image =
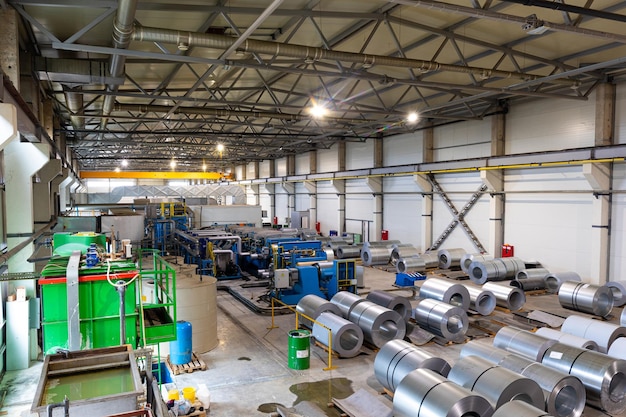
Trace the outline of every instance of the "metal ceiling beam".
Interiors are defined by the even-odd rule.
[[[220,172],[187,172],[165,171],[100,171],[80,170],[80,179],[108,178],[135,179],[192,179],[221,180],[225,179],[230,176]]]
[[[501,1],[512,3],[521,4],[527,6],[533,6],[572,13],[604,19],[622,22],[626,22],[626,15],[617,14],[589,8],[566,4],[561,2],[556,2],[541,0],[503,0]]]

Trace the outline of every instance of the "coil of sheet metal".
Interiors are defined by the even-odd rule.
[[[567,345],[590,350],[598,351],[599,347],[595,341],[581,337],[545,327],[537,329],[535,333],[540,336],[558,341],[560,343]]]
[[[567,272],[551,273],[545,277],[546,285],[548,292],[553,293],[558,293],[560,287],[563,282],[571,281],[580,282],[581,280],[580,275],[572,271]]]
[[[533,278],[539,278],[545,281],[545,277],[550,273],[547,269],[543,268],[532,268],[530,269],[525,269],[520,271],[516,274],[515,279],[519,280]]]
[[[515,278],[518,272],[526,269],[526,265],[524,261],[519,258],[515,257],[507,257],[503,258],[495,258],[497,260],[505,265],[505,276],[507,279],[511,279]]]
[[[337,249],[337,259],[346,259],[361,258],[361,246],[347,245],[345,246],[339,246]]]
[[[475,311],[480,314],[484,316],[490,315],[496,307],[496,297],[491,291],[485,290],[483,288],[467,283],[461,283],[467,289],[470,296],[470,309]]]
[[[586,395],[585,389],[581,381],[577,378],[561,371],[546,366],[529,359],[514,354],[510,354],[501,360],[498,364],[503,367],[515,372],[536,382],[544,390],[545,405],[545,409],[551,415],[555,417],[580,417],[585,407]]]
[[[389,263],[391,254],[391,249],[387,247],[383,246],[375,246],[365,247],[365,245],[361,251],[361,259],[364,266],[385,265]]]
[[[556,340],[549,339],[521,329],[510,326],[506,326],[501,328],[496,334],[493,341],[493,345],[498,348],[503,349],[509,352],[514,353],[531,360],[540,362],[549,347],[557,343]]]
[[[551,417],[549,413],[543,410],[533,406],[523,401],[519,400],[516,400],[508,402],[495,411],[492,417]]]
[[[411,257],[407,258],[401,258],[397,261],[396,266],[396,270],[398,273],[419,272],[424,272],[426,269],[426,264],[423,258],[417,257]]]
[[[626,326],[626,309],[625,307],[622,311],[620,318],[620,322],[622,326]]]
[[[330,302],[325,299],[313,294],[309,294],[301,298],[296,307],[296,311],[309,317],[315,320],[322,312],[330,312],[340,316],[342,314],[338,306]],[[308,328],[312,328],[313,324],[307,317],[301,316],[300,323]]]
[[[525,269],[525,264],[521,259],[514,257],[510,257],[508,258],[494,258],[494,259],[481,262],[475,261],[471,263],[468,269],[468,274],[473,283],[479,284],[483,284],[489,281],[500,281],[514,278],[518,272]]]
[[[346,291],[340,291],[331,298],[330,302],[338,307],[340,314],[343,318],[348,319],[350,312],[357,304],[365,301],[365,299],[356,294]]]
[[[379,348],[390,340],[404,338],[406,331],[406,325],[403,319],[397,312],[381,306],[366,300],[355,305],[350,311],[348,319],[359,326],[362,330],[366,341]]]
[[[544,395],[540,386],[534,381],[502,367],[495,365],[487,360],[480,357],[470,355],[455,363],[448,376],[450,380],[486,398],[496,410],[506,402],[517,399],[523,400],[538,408],[543,408],[545,403]]]
[[[419,294],[421,298],[429,298],[444,302],[454,306],[459,307],[466,311],[469,309],[470,303],[470,296],[468,290],[461,284],[442,278],[429,278],[422,283]]]
[[[391,259],[392,263],[398,263],[399,259],[406,258],[415,257],[419,256],[419,252],[413,245],[409,244],[397,244],[392,246]]]
[[[378,290],[373,290],[366,297],[367,300],[397,312],[405,321],[410,319],[412,310],[412,306],[407,298],[402,296]]]
[[[612,343],[619,337],[626,336],[626,327],[581,316],[576,315],[572,315],[565,320],[560,328],[562,332],[570,334],[595,341],[598,346],[598,351],[602,353],[607,353]]]
[[[392,248],[394,244],[395,245],[401,244],[402,243],[398,240],[389,240],[385,241],[372,241],[364,242],[363,245],[364,248],[375,247],[385,247]]]
[[[496,304],[501,307],[514,311],[520,310],[524,305],[526,301],[526,297],[523,291],[517,288],[501,284],[488,282],[482,286],[483,290],[491,291],[496,296]]]
[[[439,267],[443,269],[449,269],[457,267],[460,267],[461,258],[466,254],[465,250],[461,248],[456,248],[452,249],[443,249],[438,251]]]
[[[603,410],[612,415],[622,415],[626,410],[626,361],[610,357],[602,353],[578,348],[558,343],[548,349],[542,361],[544,365],[576,377],[583,383],[587,396],[587,403]]]
[[[399,339],[395,339],[385,343],[376,355],[374,363],[374,370],[377,380],[387,389],[394,392],[400,383],[406,375],[416,369],[422,368],[429,369],[446,378],[450,370],[450,365],[443,359],[432,355],[426,351],[408,342]]]
[[[609,315],[613,308],[613,295],[612,291],[609,287],[571,281],[567,281],[561,284],[558,293],[558,300],[562,307],[573,310],[596,315],[601,317],[605,317]]]
[[[399,417],[439,416],[452,417],[467,417],[472,416],[491,417],[494,409],[486,399],[448,380],[444,377],[428,369],[416,369],[408,374],[401,382],[394,393],[393,402],[393,416]]]
[[[421,259],[423,259],[425,263],[427,269],[434,268],[438,268],[439,264],[439,258],[436,252],[426,252],[419,255]]]
[[[462,348],[460,352],[460,359],[469,356],[476,356],[485,359],[494,364],[498,364],[501,360],[510,355],[511,353],[502,349],[496,348],[492,345],[474,340],[466,343]]]
[[[619,337],[612,343],[607,353],[608,356],[619,359],[626,360],[626,337]]]
[[[468,329],[468,318],[466,312],[462,308],[453,306],[444,302],[432,299],[420,299],[414,311],[414,317],[419,326],[437,335],[453,342],[460,343],[465,340],[465,335]]]
[[[610,288],[613,294],[614,302],[614,306],[620,307],[626,305],[626,280],[622,280],[620,281],[611,281],[606,283],[605,285]]]
[[[546,288],[546,284],[544,279],[540,277],[529,277],[531,278],[517,279],[510,281],[510,285],[517,288],[521,289],[523,291],[529,291],[542,290]]]
[[[485,254],[471,254],[467,253],[462,256],[460,263],[461,269],[467,274],[469,274],[469,268],[471,263],[475,261],[477,262],[481,262],[493,260],[493,256]]]
[[[329,312],[325,312],[320,314],[313,325],[312,332],[313,337],[319,342],[330,348],[337,353],[340,357],[349,358],[358,355],[363,344],[364,336],[361,328],[355,324],[339,316]],[[331,335],[332,346],[329,346],[329,334],[326,328],[330,329]],[[322,324],[325,328],[319,325],[318,323]]]

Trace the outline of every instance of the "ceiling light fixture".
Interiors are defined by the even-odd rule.
[[[548,30],[549,28],[544,25],[544,21],[538,18],[536,14],[533,14],[526,17],[526,22],[522,25],[522,29],[531,35],[538,35],[542,34]]]
[[[172,160],[170,163],[170,168],[172,168],[172,169],[176,168],[177,164],[175,160]]]
[[[119,173],[121,171],[119,167],[117,167],[113,170],[117,173]]]
[[[121,162],[121,166],[123,167],[127,167],[128,165],[128,161],[125,159],[124,158]]]
[[[218,143],[216,147],[217,151],[221,153],[222,152],[223,152],[225,148],[223,144],[222,143]]]
[[[418,112],[410,112],[407,116],[406,120],[407,120],[408,123],[415,123],[418,121],[419,117],[417,113]]]
[[[315,104],[310,109],[310,113],[312,117],[317,118],[323,118],[327,113],[327,109],[321,105]]]

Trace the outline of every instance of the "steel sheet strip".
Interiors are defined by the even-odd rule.
[[[356,294],[346,291],[340,291],[331,298],[330,302],[338,307],[340,314],[343,318],[348,319],[350,312],[357,304],[365,301],[365,299]]]
[[[389,263],[391,254],[391,249],[384,246],[374,246],[366,247],[364,246],[361,252],[361,259],[364,266],[385,265]]]
[[[466,253],[461,259],[460,264],[461,268],[465,273],[469,275],[469,268],[471,263],[475,261],[477,262],[481,262],[493,260],[493,256],[485,254],[472,254]]]
[[[516,274],[515,279],[519,280],[533,278],[539,278],[545,281],[546,276],[550,273],[547,269],[543,268],[533,268],[531,269],[525,269],[520,271]]]
[[[493,292],[489,291],[477,286],[467,283],[461,283],[467,289],[470,296],[470,309],[475,311],[480,314],[484,316],[490,315],[493,311],[495,309],[497,300]]]
[[[399,273],[420,272],[424,272],[426,269],[426,264],[423,258],[417,257],[412,257],[408,258],[402,258],[397,261],[396,266],[396,271]]]
[[[626,280],[622,280],[620,281],[611,281],[605,284],[606,286],[610,287],[613,294],[614,302],[614,306],[620,307],[626,305]]]
[[[541,277],[529,277],[531,278],[516,279],[511,281],[510,285],[520,289],[523,291],[531,291],[542,290],[546,288],[545,280]]]
[[[460,267],[461,258],[466,254],[465,250],[461,248],[456,248],[452,249],[443,249],[438,251],[439,267],[443,269],[449,269],[457,267]]]
[[[551,417],[550,414],[543,410],[533,406],[523,401],[519,400],[515,400],[507,403],[502,406],[497,410],[495,412],[492,417]]]

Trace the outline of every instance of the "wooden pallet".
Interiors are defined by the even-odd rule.
[[[170,371],[174,375],[178,375],[182,373],[191,373],[197,370],[206,370],[207,366],[205,362],[201,359],[194,353],[192,353],[192,361],[188,363],[180,365],[176,365],[172,364],[170,360],[169,354],[166,359],[166,365]]]

